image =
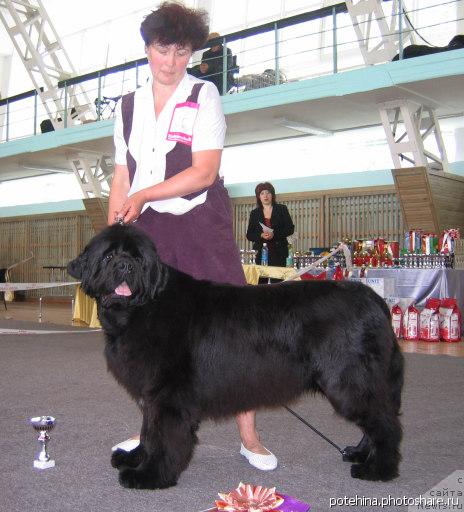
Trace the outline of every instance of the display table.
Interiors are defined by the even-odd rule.
[[[81,289],[80,286],[76,286],[75,302],[74,305],[73,320],[79,321],[84,323],[93,328],[100,328],[101,326],[98,319],[97,312],[97,306],[95,300],[86,295]]]
[[[268,266],[264,266],[252,264],[244,264],[243,267],[247,283],[254,285],[258,284],[260,278],[268,278],[279,279],[283,280],[294,275],[296,271],[292,268],[280,267]]]
[[[394,296],[401,298],[413,298],[415,304],[423,307],[427,298],[431,297],[440,298],[451,297],[457,299],[458,305],[461,311],[464,312],[464,269],[408,269],[410,268],[392,269],[383,268],[381,269],[367,269],[366,277],[381,278],[393,278],[395,286]],[[355,269],[353,273],[354,278],[359,276],[359,269]]]

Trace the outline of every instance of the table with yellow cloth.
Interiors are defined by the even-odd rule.
[[[95,300],[89,297],[77,285],[76,290],[73,319],[84,323],[93,328],[97,328],[101,327],[97,314],[97,308]],[[260,277],[266,278],[285,279],[294,275],[296,271],[292,268],[268,266],[263,266],[251,264],[245,264],[243,267],[247,283],[253,285],[257,285]]]
[[[84,323],[93,328],[100,328],[101,326],[98,319],[97,312],[97,306],[95,300],[86,295],[79,286],[76,286],[75,302],[74,305],[73,319]]]
[[[293,277],[295,274],[295,269],[291,268],[270,266],[264,266],[252,264],[244,264],[243,267],[247,283],[255,285],[258,284],[259,278],[267,278],[280,279],[282,280]]]

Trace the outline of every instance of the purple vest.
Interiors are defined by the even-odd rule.
[[[241,285],[246,284],[238,250],[233,235],[232,215],[230,201],[222,179],[217,178],[213,185],[206,189],[182,197],[189,200],[208,190],[206,201],[185,214],[179,215],[158,212],[150,208],[146,209],[138,219],[135,225],[146,233],[154,242],[158,253],[163,262],[198,279],[207,279],[211,281]],[[177,142],[172,150],[166,154],[166,162],[165,179],[172,177],[192,165],[192,155],[191,146]],[[134,92],[122,97],[123,136],[128,146],[132,125],[134,102]],[[128,150],[126,158],[131,185],[136,171],[137,163]],[[203,83],[193,85],[191,93],[186,101],[197,103],[199,93]]]
[[[177,142],[172,150],[166,154],[165,180],[184,170],[192,165],[192,155],[191,146],[180,142]],[[135,92],[131,92],[123,96],[121,106],[123,125],[123,137],[128,147],[132,127],[134,104],[134,98]],[[129,174],[130,184],[132,185],[133,179],[138,165],[128,149],[126,157]],[[185,102],[192,102],[197,103],[200,90],[204,83],[198,83],[193,86],[191,93]],[[190,200],[202,194],[206,189],[198,191],[181,197],[184,199]]]

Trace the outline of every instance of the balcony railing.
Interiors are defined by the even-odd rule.
[[[278,20],[229,34],[209,42],[208,47],[218,44],[223,46],[221,94],[245,94],[250,90],[337,73],[365,66],[358,42],[346,5],[342,3]],[[37,91],[33,90],[4,99],[0,99],[0,143],[53,130],[54,126],[47,114],[47,110],[55,112],[54,122],[59,121],[62,127],[113,118],[116,101],[124,94],[134,90],[144,83],[150,72],[145,57],[136,60],[76,77],[57,83],[57,91],[65,108],[60,110],[50,103],[46,109]],[[414,26],[409,23],[398,23],[399,49],[400,59],[402,54],[402,42],[407,34],[413,33],[421,37],[425,32],[428,40],[445,46],[455,33],[459,21],[457,4],[464,4],[464,0],[451,0],[442,2],[435,3],[403,13],[400,0],[398,12],[392,16],[408,17],[408,21],[415,16],[422,21]],[[235,58],[231,71],[227,69],[227,48]],[[191,69],[200,64],[202,51],[192,58]],[[370,38],[376,38],[380,39],[380,35],[373,34]],[[372,21],[366,18],[366,25]]]

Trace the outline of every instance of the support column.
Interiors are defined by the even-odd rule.
[[[400,43],[400,38],[402,45],[413,43],[412,28],[403,13],[401,7],[401,1],[393,0],[391,13],[388,17],[384,12],[381,0],[346,0],[346,3],[358,41],[359,46],[366,65],[371,65],[392,60],[395,55],[399,53]]]
[[[3,24],[35,87],[40,98],[55,129],[71,126],[73,118],[78,118],[82,121],[95,118],[93,106],[81,85],[72,86],[66,90],[58,89],[58,82],[77,75],[58,35],[49,18],[40,0],[0,0],[0,20]]]
[[[424,167],[428,170],[448,172],[448,161],[440,127],[433,108],[407,100],[397,100],[378,104],[379,112],[386,135],[395,168],[399,169],[403,167]],[[424,142],[429,142],[432,134],[434,138],[431,149],[427,148]]]
[[[8,92],[9,80],[11,67],[12,55],[0,54],[0,99],[8,97],[7,90]],[[0,143],[3,139],[3,135],[5,129],[6,132],[6,106],[0,106]]]
[[[68,155],[68,161],[70,162],[75,175],[81,187],[85,198],[108,197],[109,193],[111,179],[114,168],[112,158],[107,155],[99,155],[97,156],[78,153],[72,153]]]

